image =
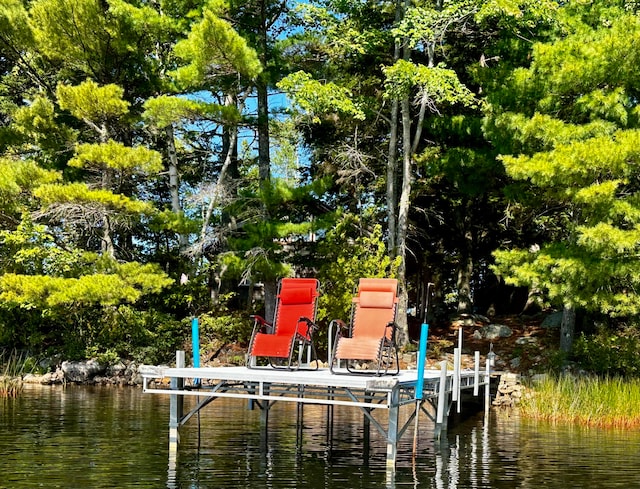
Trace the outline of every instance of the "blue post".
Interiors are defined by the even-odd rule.
[[[426,322],[422,323],[420,340],[419,347],[417,372],[418,376],[415,391],[415,396],[416,400],[421,400],[423,397],[424,373],[427,351],[428,330],[429,326]]]
[[[193,360],[193,368],[200,368],[200,357],[199,334],[199,325],[198,318],[194,317],[192,320],[192,338]],[[194,381],[194,385],[199,385],[199,379],[195,378]]]

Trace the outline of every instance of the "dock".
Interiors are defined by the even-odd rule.
[[[443,361],[437,370],[425,370],[420,382],[417,370],[402,370],[396,375],[361,375],[345,372],[331,373],[326,367],[315,370],[282,370],[271,368],[249,368],[244,366],[224,367],[185,367],[185,352],[179,350],[176,355],[176,367],[163,367],[149,366],[141,368],[144,393],[170,396],[169,431],[169,454],[175,456],[179,443],[179,429],[202,409],[219,398],[234,398],[247,400],[250,408],[259,408],[261,412],[261,425],[263,430],[268,430],[268,412],[275,402],[295,402],[301,408],[304,404],[327,405],[327,415],[332,427],[334,405],[347,406],[361,410],[368,426],[373,425],[386,440],[386,471],[395,472],[398,442],[419,415],[423,414],[434,423],[434,434],[438,439],[446,429],[449,413],[453,407],[460,413],[462,392],[466,391],[475,396],[484,395],[485,412],[489,410],[490,386],[490,367],[489,362],[481,369],[479,352],[475,353],[474,369],[461,369],[459,351],[452,369]],[[197,396],[197,404],[188,412],[184,412],[184,399],[188,396]],[[400,412],[404,409],[410,410],[403,425],[399,426]],[[375,414],[386,410],[385,422],[379,421]],[[421,394],[415,387],[422,384]]]

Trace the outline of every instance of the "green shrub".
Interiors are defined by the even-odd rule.
[[[573,350],[574,358],[581,368],[599,375],[633,377],[640,377],[640,356],[638,352],[640,348],[640,334],[636,327],[627,327],[614,331],[601,327],[595,334],[588,336],[583,334],[576,339]]]

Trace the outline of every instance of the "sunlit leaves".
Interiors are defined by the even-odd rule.
[[[161,154],[156,151],[143,147],[128,147],[120,143],[111,140],[101,144],[82,144],[77,146],[76,150],[76,154],[68,163],[71,167],[101,169],[108,168],[120,171],[126,174],[133,174],[137,173],[146,174],[154,174],[160,172],[163,167]]]
[[[5,216],[21,212],[30,208],[31,194],[34,188],[43,184],[56,182],[61,179],[61,175],[56,172],[49,171],[42,168],[32,161],[15,160],[8,158],[0,158],[0,208]]]
[[[72,114],[79,119],[99,123],[109,119],[119,117],[125,115],[128,111],[129,104],[123,98],[124,91],[121,87],[112,84],[100,86],[92,80],[88,80],[76,86],[71,86],[59,84],[57,88],[57,97],[61,108],[69,110]]]
[[[133,262],[123,265],[114,267],[113,273],[98,273],[72,278],[37,275],[33,276],[10,274],[0,275],[0,299],[6,303],[19,305],[24,308],[36,308],[55,307],[65,305],[101,305],[105,306],[138,301],[144,294],[155,293],[173,283],[160,269],[152,265],[141,265]]]
[[[296,72],[279,82],[278,87],[285,91],[302,112],[315,122],[331,114],[343,114],[362,121],[365,117],[363,112],[355,103],[349,90],[332,82],[322,82],[312,79],[310,74],[303,72]]]
[[[140,213],[153,213],[153,204],[133,199],[120,194],[115,194],[106,190],[100,190],[90,189],[87,185],[80,183],[73,184],[57,185],[55,184],[43,185],[37,188],[33,193],[46,205],[50,205],[60,203],[68,203],[90,205],[94,204],[109,209],[121,212],[131,213],[135,214]]]
[[[401,98],[408,95],[411,90],[417,87],[424,96],[428,98],[433,106],[441,104],[453,104],[472,105],[474,101],[473,93],[461,83],[455,71],[440,66],[436,67],[431,67],[415,64],[404,60],[400,60],[393,65],[384,69],[386,77],[385,86],[389,98]]]
[[[617,8],[585,7],[583,11],[576,2],[565,10],[574,14],[570,34],[555,42],[535,45],[531,68],[515,70],[511,79],[513,92],[501,100],[509,110],[494,110],[493,125],[486,126],[500,143],[501,147],[513,151],[500,157],[511,178],[532,184],[532,193],[545,200],[547,208],[541,211],[551,218],[564,216],[566,227],[558,239],[540,243],[536,252],[517,250],[495,252],[496,268],[509,283],[532,286],[545,291],[548,298],[557,303],[618,316],[640,313],[640,135],[637,104],[637,55],[622,46],[635,45],[640,39],[640,23],[637,17]],[[553,214],[547,210],[556,206]]]
[[[228,22],[218,17],[208,9],[204,9],[202,21],[194,25],[187,39],[177,43],[175,47],[175,54],[188,64],[178,69],[174,74],[179,82],[186,86],[197,86],[210,77],[238,73],[250,79],[254,78],[263,70],[254,50],[248,46],[246,41],[236,32]]]
[[[230,105],[226,106],[212,103],[207,103],[182,97],[164,95],[148,99],[144,104],[145,111],[143,114],[144,119],[153,127],[162,129],[170,125],[197,120],[203,118],[224,122],[239,122],[240,116],[238,109],[234,106]]]
[[[640,131],[636,130],[619,131],[612,137],[596,137],[573,143],[559,145],[551,151],[537,153],[531,157],[525,156],[514,157],[510,156],[504,156],[503,161],[508,172],[516,179],[526,179],[538,186],[560,186],[566,188],[574,186],[582,186],[602,178],[615,178],[624,177],[636,172],[636,168],[640,161]]]
[[[28,14],[23,1],[19,0],[3,0],[2,7],[0,10],[0,39],[3,45],[3,57],[19,61],[21,56],[21,52],[25,47],[33,45],[34,41],[33,32],[28,20]]]

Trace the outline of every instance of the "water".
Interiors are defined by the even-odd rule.
[[[196,415],[181,430],[181,443],[176,459],[170,459],[168,449],[169,397],[141,393],[137,388],[28,386],[19,399],[0,399],[0,488],[156,488],[179,489],[227,488],[391,488],[476,489],[549,488],[554,489],[640,487],[640,432],[586,429],[529,422],[514,415],[492,413],[487,424],[482,413],[451,426],[443,440],[434,442],[431,424],[424,418],[419,430],[418,454],[412,459],[412,425],[399,444],[398,466],[394,477],[385,472],[385,441],[372,425],[369,453],[363,449],[363,415],[354,408],[336,407],[333,440],[327,440],[326,407],[304,406],[304,428],[296,430],[297,405],[284,402],[275,404],[270,411],[268,437],[261,436],[259,409],[249,410],[245,400],[217,399],[202,411],[199,424]],[[186,409],[196,401],[189,398]]]

